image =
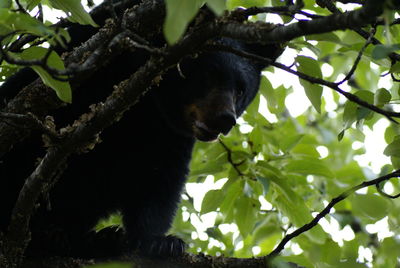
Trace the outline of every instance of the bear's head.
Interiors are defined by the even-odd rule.
[[[215,51],[203,53],[194,58],[185,59],[175,68],[163,76],[163,80],[153,95],[160,110],[170,127],[180,134],[193,137],[203,141],[214,141],[220,133],[226,135],[236,123],[236,119],[241,115],[257,94],[259,86],[261,71],[267,66],[229,52]],[[271,44],[262,46],[244,44],[230,39],[222,39],[218,42],[236,49],[264,56],[274,60],[280,55],[282,48],[278,45]]]

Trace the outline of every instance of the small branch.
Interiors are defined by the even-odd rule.
[[[17,11],[19,11],[23,13],[28,13],[23,7],[20,2],[19,0],[15,0],[16,3],[18,7]]]
[[[392,178],[396,178],[400,177],[400,170],[396,170],[396,171],[369,181],[364,181],[364,182],[353,187],[347,190],[338,196],[332,199],[332,201],[310,222],[297,229],[291,233],[285,236],[274,250],[269,254],[266,257],[267,260],[279,255],[284,248],[287,243],[294,238],[316,226],[320,220],[324,217],[329,214],[330,210],[338,203],[346,198],[351,194],[363,188],[378,184],[385,181],[389,180]]]
[[[13,124],[13,126],[18,127],[30,129],[36,129],[41,131],[52,139],[54,140],[58,140],[60,138],[58,134],[54,131],[54,129],[47,124],[43,122],[33,114],[31,113],[25,114],[17,114],[2,112],[0,112],[0,119],[4,120],[5,121],[11,121]]]
[[[65,82],[65,81],[69,81],[69,78],[61,77],[66,75],[66,71],[53,68],[48,65],[47,62],[50,55],[53,51],[53,49],[49,48],[44,56],[40,59],[28,60],[24,60],[20,59],[10,56],[8,52],[2,48],[1,44],[0,46],[0,56],[1,54],[3,60],[10,64],[14,64],[16,65],[29,67],[32,66],[39,66],[41,67],[49,73],[54,79]]]
[[[378,192],[380,194],[385,197],[392,199],[395,199],[400,197],[400,193],[396,195],[390,195],[386,193],[382,190],[380,186],[381,182],[379,183],[378,183],[375,185]]]
[[[360,61],[365,50],[372,41],[372,39],[376,31],[373,29],[370,34],[370,36],[365,43],[359,52],[357,57],[351,69],[345,77],[340,81],[336,83],[338,86],[349,80],[353,75]]]
[[[37,19],[41,22],[43,23],[44,21],[44,17],[43,19],[44,14],[43,13],[43,9],[42,4],[39,3],[37,7],[38,7]]]
[[[219,137],[218,141],[224,148],[226,150],[227,154],[228,161],[232,166],[238,174],[240,176],[244,176],[244,175],[240,170],[238,167],[242,164],[243,164],[243,161],[239,162],[240,163],[235,163],[232,158],[232,151]]]

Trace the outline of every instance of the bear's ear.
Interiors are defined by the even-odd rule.
[[[249,52],[249,53],[253,54],[270,59],[274,61],[283,53],[285,46],[284,44],[280,43],[272,43],[268,44],[245,44],[245,51]],[[268,66],[268,65],[269,64],[258,61],[259,62],[255,62],[256,66],[261,70]]]
[[[241,51],[260,56],[275,61],[283,52],[286,46],[286,43],[268,43],[264,44],[254,43],[247,43],[233,39],[229,38],[222,38],[216,41],[220,44],[224,46],[228,46],[235,50],[241,50]],[[265,62],[255,60],[251,60],[255,67],[261,71],[263,69],[269,65]]]

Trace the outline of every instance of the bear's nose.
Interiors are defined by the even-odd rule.
[[[226,135],[236,123],[236,116],[233,112],[227,111],[225,111],[217,114],[215,119],[214,120],[216,126],[218,126],[218,132],[219,130],[222,134]]]

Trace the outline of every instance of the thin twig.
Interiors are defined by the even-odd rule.
[[[4,120],[5,121],[11,121],[15,127],[18,127],[36,129],[41,131],[45,134],[48,135],[51,139],[55,140],[59,140],[59,135],[51,128],[33,114],[32,113],[24,114],[19,114],[3,112],[0,112],[0,119]]]
[[[376,31],[373,29],[370,34],[370,36],[365,43],[359,52],[357,57],[351,69],[345,77],[340,81],[336,83],[338,86],[347,81],[352,77],[360,61],[365,50],[372,41],[372,39]]]
[[[380,194],[385,197],[392,199],[396,199],[396,198],[400,197],[400,193],[395,195],[391,195],[386,193],[382,190],[380,184],[382,183],[378,183],[375,185],[378,192]]]
[[[15,0],[16,3],[18,7],[17,11],[23,12],[24,13],[28,13],[23,7],[19,0]]]
[[[243,161],[239,162],[240,163],[235,163],[232,158],[232,151],[219,137],[218,141],[224,148],[226,150],[227,154],[228,161],[232,166],[238,174],[240,176],[244,176],[244,174],[240,171],[238,167],[242,164],[243,164]]]

